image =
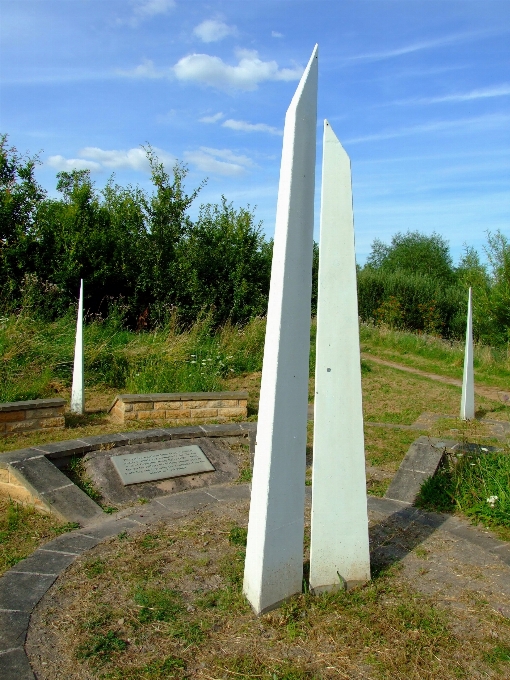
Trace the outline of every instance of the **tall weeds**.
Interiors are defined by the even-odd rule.
[[[265,319],[256,317],[243,327],[227,324],[217,330],[213,330],[211,318],[207,317],[187,329],[180,328],[172,318],[166,326],[153,331],[135,333],[124,329],[118,319],[114,317],[104,321],[94,321],[86,325],[84,333],[86,387],[101,386],[135,393],[141,392],[205,391],[222,389],[227,377],[261,369],[265,328]],[[71,384],[74,349],[75,320],[73,316],[67,316],[51,323],[22,316],[4,318],[0,324],[0,401],[4,402],[47,397],[64,392]]]

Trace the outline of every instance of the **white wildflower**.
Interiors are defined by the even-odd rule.
[[[488,498],[487,497],[487,502],[491,508],[494,508],[495,506],[496,501],[500,500],[499,499],[498,496],[493,495]]]

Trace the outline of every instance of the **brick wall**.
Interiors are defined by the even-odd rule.
[[[65,426],[64,415],[65,402],[64,399],[41,399],[39,400],[24,401],[0,404],[0,435],[6,435],[29,431],[61,429]]]
[[[134,420],[167,421],[198,419],[212,419],[223,421],[236,417],[246,418],[248,393],[241,391],[237,392],[197,393],[156,394],[136,395],[117,395],[110,409],[110,414],[115,421],[121,423]]]

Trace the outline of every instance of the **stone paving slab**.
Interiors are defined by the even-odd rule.
[[[250,496],[250,485],[244,484],[212,487],[207,491],[191,491],[156,499],[140,509],[132,508],[123,517],[106,517],[80,530],[55,539],[18,564],[0,579],[0,677],[4,680],[22,680],[34,678],[23,647],[31,611],[55,581],[57,573],[44,576],[23,572],[29,569],[39,569],[46,563],[49,570],[65,569],[78,556],[104,539],[118,535],[124,531],[137,531],[157,521],[167,520],[191,513],[209,506],[248,500]],[[510,567],[510,546],[455,517],[424,512],[408,504],[384,498],[369,496],[367,500],[369,511],[384,520],[391,520],[404,528],[416,522],[429,529],[428,536],[440,527],[465,545],[467,550],[471,544],[497,556]],[[309,504],[312,489],[306,486],[306,497]],[[394,559],[402,559],[404,555],[397,552]]]
[[[102,513],[91,517],[84,528],[58,537],[15,566],[0,579],[0,679],[5,680],[33,680],[34,676],[25,653],[24,644],[31,611],[52,585],[60,572],[72,563],[77,557],[103,540],[126,531],[136,531],[161,520],[168,521],[210,507],[250,500],[250,484],[225,484],[159,497],[141,507],[128,508],[113,516],[106,516]],[[479,528],[470,526],[458,517],[424,512],[412,506],[408,495],[403,498],[397,498],[368,496],[367,500],[369,512],[383,523],[396,524],[402,529],[418,525],[425,529],[416,540],[416,545],[439,529],[458,542],[467,555],[477,550],[497,556],[504,564],[510,566],[510,544],[498,540]],[[423,437],[413,443],[402,464],[401,489],[412,479],[415,489],[417,480],[434,472],[446,447],[456,443]],[[242,423],[235,426],[202,426],[152,430],[119,435],[114,444],[125,445],[197,436],[197,432],[211,436],[232,436],[240,432],[256,433],[256,423]],[[91,451],[109,442],[101,441],[74,440],[71,444],[74,451],[81,446]],[[33,448],[10,454],[12,462],[22,452],[21,460],[32,458],[43,460],[40,450]],[[406,552],[397,546],[387,548],[394,551],[393,560],[403,560]],[[52,449],[47,455],[61,455],[69,442],[64,442]],[[311,499],[312,487],[305,487],[305,496],[308,505]]]
[[[55,550],[42,547],[38,549],[31,555],[14,566],[11,570],[12,573],[18,573],[48,575],[58,575],[64,569],[71,564],[79,553],[55,551]]]
[[[386,498],[410,503],[414,503],[423,482],[434,474],[439,466],[446,450],[455,446],[456,442],[448,440],[441,440],[425,436],[421,436],[412,443],[397,472],[394,476],[385,494]]]
[[[56,579],[56,574],[44,575],[33,573],[21,573],[10,570],[3,575],[0,580],[0,610],[5,610],[27,612],[31,612],[40,599]],[[22,561],[16,567],[22,568]],[[0,638],[0,650],[3,646]]]
[[[27,631],[31,614],[29,611],[18,611],[0,610],[0,619],[1,645],[3,650],[13,649],[24,645]]]
[[[36,680],[35,676],[32,670],[27,656],[23,648],[18,648],[4,652],[0,652],[0,669],[2,673],[2,680]]]

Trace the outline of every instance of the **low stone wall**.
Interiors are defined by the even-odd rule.
[[[4,498],[8,498],[23,504],[33,506],[42,513],[49,513],[50,511],[40,499],[32,491],[25,483],[17,478],[16,472],[8,467],[0,468],[0,496]]]
[[[66,469],[71,459],[98,451],[115,449],[143,444],[148,444],[178,440],[194,440],[205,438],[234,444],[250,442],[250,450],[256,431],[256,423],[227,423],[221,424],[197,425],[134,431],[122,433],[91,436],[78,439],[34,446],[0,454],[0,495],[33,506],[40,511],[54,514],[66,522],[77,522],[82,526],[102,516],[102,509],[67,477],[61,469]]]
[[[6,403],[0,404],[0,435],[7,435],[21,432],[43,430],[45,431],[64,428],[65,422],[64,417],[65,399],[55,398],[53,399],[44,399]]]
[[[247,418],[247,407],[248,393],[243,391],[229,392],[177,393],[117,395],[109,411],[115,421],[121,423],[134,420],[165,421],[196,419],[214,419],[222,421],[235,417]]]

